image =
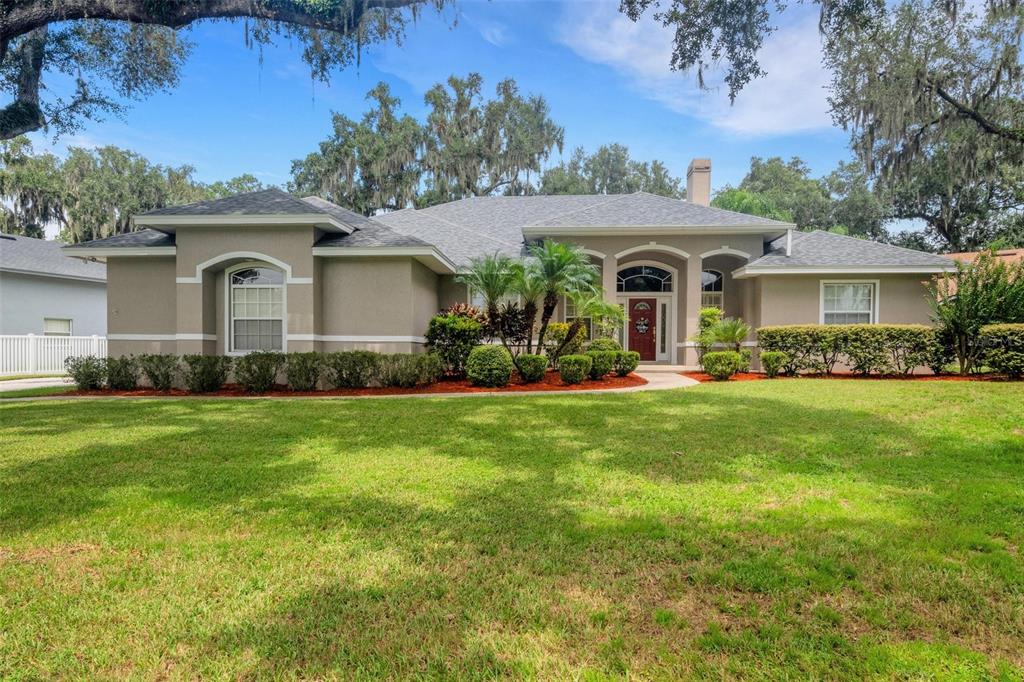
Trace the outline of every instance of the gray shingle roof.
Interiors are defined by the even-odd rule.
[[[605,196],[605,201],[565,212],[529,223],[530,227],[605,227],[660,226],[704,227],[737,226],[776,226],[784,230],[789,224],[757,216],[733,212],[644,192],[638,192],[631,194]]]
[[[772,244],[769,253],[749,263],[747,268],[836,267],[887,267],[932,267],[950,269],[951,265],[948,259],[937,255],[857,238],[817,230],[810,232],[794,232],[790,257],[785,255],[785,238],[776,239]]]
[[[156,209],[140,214],[147,216],[203,216],[226,215],[303,215],[315,213],[331,214],[325,210],[293,196],[276,187],[261,191],[236,195],[224,198]]]
[[[361,247],[425,247],[434,246],[418,238],[396,232],[380,224],[369,221],[367,225],[363,228],[350,234],[330,233],[323,236],[314,246],[321,247],[344,248]]]
[[[64,243],[11,235],[2,235],[0,239],[0,269],[4,270],[58,276],[93,279],[99,281],[106,281],[106,270],[105,265],[68,256],[61,252]]]
[[[154,247],[175,246],[175,235],[148,228],[81,243],[74,245],[74,248],[107,248],[130,247]]]
[[[372,219],[328,201],[316,196],[308,196],[301,199],[301,201],[314,208],[318,212],[322,212],[327,214],[353,229],[363,229],[373,224]]]

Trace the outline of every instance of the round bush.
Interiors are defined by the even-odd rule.
[[[580,384],[589,373],[592,363],[592,358],[586,355],[566,355],[559,358],[559,371],[562,381],[566,384]]]
[[[640,359],[640,354],[635,351],[618,351],[615,356],[614,368],[617,376],[624,377],[635,371],[638,366]]]
[[[591,350],[584,354],[591,358],[592,362],[589,372],[590,379],[595,380],[601,380],[612,371],[615,362],[616,354],[620,351],[611,351]]]
[[[504,387],[509,383],[512,373],[515,368],[511,355],[504,347],[491,345],[478,345],[470,352],[466,365],[466,373],[471,383],[478,386],[493,387]]]
[[[544,377],[547,366],[547,359],[544,355],[523,354],[516,359],[516,363],[520,376],[525,383],[534,383],[539,381]]]
[[[138,357],[138,362],[142,372],[153,388],[160,391],[167,392],[172,388],[174,380],[180,369],[178,356],[173,354],[145,354]]]
[[[588,344],[587,349],[589,351],[620,351],[623,349],[617,340],[612,338],[603,337],[595,339]]]
[[[66,358],[64,365],[66,370],[79,390],[96,390],[102,388],[106,378],[106,359],[93,356],[74,356]]]
[[[732,377],[740,368],[743,362],[740,354],[734,351],[717,351],[704,354],[704,370],[717,381],[725,381]]]
[[[430,321],[426,335],[428,348],[437,354],[444,366],[445,371],[454,376],[464,376],[466,362],[472,349],[479,344],[484,331],[484,325],[472,316],[450,313],[434,316]]]
[[[285,365],[285,374],[288,386],[293,390],[307,392],[315,390],[321,374],[323,365],[321,354],[314,352],[300,352],[298,353],[289,353],[286,358]]]
[[[285,361],[285,355],[275,351],[253,351],[237,359],[234,364],[234,372],[237,382],[247,393],[265,393],[274,387],[278,373]]]
[[[786,353],[781,351],[763,351],[759,355],[762,368],[767,377],[774,378],[778,376],[783,367],[788,361],[788,357]]]
[[[125,356],[121,357],[110,357],[106,359],[107,383],[112,390],[134,390],[137,386],[139,375],[139,369],[138,364],[135,358],[131,356]]]

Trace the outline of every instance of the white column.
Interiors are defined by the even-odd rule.
[[[602,265],[602,284],[605,301],[615,303],[616,299],[617,265],[617,258],[612,255],[607,255],[604,259]]]
[[[698,255],[691,255],[686,264],[685,317],[685,337],[684,341],[689,342],[697,335],[699,328],[699,316],[701,297],[701,282],[702,260]],[[690,366],[698,365],[696,349],[688,345],[681,359],[683,364]]]

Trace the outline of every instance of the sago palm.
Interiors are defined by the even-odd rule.
[[[467,285],[471,290],[479,293],[483,296],[488,320],[492,328],[500,330],[500,325],[497,324],[499,313],[498,307],[500,300],[510,292],[513,284],[516,280],[518,270],[521,266],[510,257],[495,253],[471,260],[469,271],[457,276],[456,281]]]
[[[528,321],[529,327],[527,338],[527,354],[532,353],[533,332],[540,303],[546,293],[545,282],[536,263],[531,262],[524,265],[519,265],[516,269],[515,277],[511,288],[514,293],[518,294],[521,300],[524,314]]]
[[[741,348],[742,342],[748,337],[751,327],[738,318],[725,318],[712,327],[712,335],[715,342],[732,346],[735,351],[739,352]]]
[[[594,282],[599,278],[599,270],[592,264],[579,246],[561,243],[546,239],[542,243],[530,246],[529,251],[538,276],[543,283],[544,290],[541,325],[538,337],[538,348],[542,348],[549,323],[560,298],[566,295],[594,291]]]

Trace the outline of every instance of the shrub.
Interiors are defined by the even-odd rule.
[[[323,360],[321,354],[314,352],[302,352],[298,353],[289,353],[285,358],[284,370],[288,386],[291,390],[306,392],[316,390],[323,366]]]
[[[377,376],[381,355],[371,351],[356,350],[330,353],[322,357],[327,376],[331,384],[339,388],[366,388]]]
[[[586,355],[563,355],[559,360],[559,371],[562,382],[569,385],[581,383],[585,377],[587,377],[590,371],[592,362],[592,358]]]
[[[734,351],[715,351],[704,354],[704,370],[717,381],[726,381],[739,371],[742,361],[740,354]]]
[[[264,393],[274,387],[277,375],[285,361],[285,356],[279,352],[271,351],[253,351],[237,359],[234,364],[234,373],[237,383],[248,393]]]
[[[699,310],[698,323],[698,332],[696,336],[691,339],[696,345],[698,359],[698,363],[703,367],[702,359],[704,354],[711,351],[715,342],[715,336],[712,330],[722,321],[722,312],[719,308],[713,307],[706,307]]]
[[[622,351],[622,346],[616,339],[604,337],[592,340],[587,346],[587,351]]]
[[[224,356],[204,355],[193,354],[181,356],[185,364],[183,369],[184,381],[187,389],[193,393],[199,393],[212,392],[221,389],[226,381],[232,365],[232,358]]]
[[[567,323],[551,323],[547,330],[544,345],[545,352],[552,366],[558,366],[559,359],[557,351],[565,341],[571,325]],[[564,346],[561,356],[580,354],[587,338],[587,331],[585,327],[580,327],[575,337]]]
[[[585,353],[592,361],[588,376],[593,380],[600,380],[610,373],[614,367],[616,355],[619,351],[610,351],[592,350]]]
[[[753,351],[749,348],[742,348],[738,351],[741,362],[738,371],[744,373],[749,372],[750,370],[753,357]]]
[[[535,383],[539,381],[544,377],[547,366],[547,358],[541,355],[525,354],[521,354],[514,360],[520,376],[525,383]]]
[[[154,389],[166,392],[172,388],[174,379],[180,368],[178,355],[170,354],[145,354],[138,357],[138,362],[143,374]]]
[[[383,387],[390,387],[411,388],[436,382],[443,372],[443,364],[435,353],[420,353],[416,354],[402,353],[381,355],[377,364],[377,380]]]
[[[767,377],[772,378],[777,377],[781,370],[788,360],[786,353],[779,351],[762,351],[759,356],[762,368]]]
[[[636,370],[640,360],[640,354],[635,351],[618,351],[615,356],[614,369],[618,376],[623,377]]]
[[[106,365],[107,382],[109,387],[114,390],[132,390],[137,387],[139,375],[139,368],[138,363],[134,357],[130,356],[125,356],[117,358],[113,357],[107,358]]]
[[[465,365],[472,348],[479,344],[484,332],[484,325],[472,315],[447,313],[434,316],[430,321],[426,335],[428,348],[437,354],[444,366],[445,371],[452,376],[465,376]]]
[[[985,360],[988,365],[997,371],[1005,374],[1014,379],[1020,379],[1024,372],[1024,324],[997,324],[983,326],[980,330],[980,341],[985,349]]]
[[[802,370],[830,373],[841,359],[855,372],[866,374],[873,372],[887,372],[910,373],[917,367],[931,363],[935,340],[935,331],[923,325],[894,325],[860,324],[856,325],[800,325],[765,327],[758,330],[759,343],[762,351],[780,351],[788,354],[785,369],[790,375]]]
[[[94,390],[102,388],[106,378],[106,359],[89,355],[91,356],[76,356],[66,358],[64,365],[66,370],[79,390]]]
[[[503,387],[508,384],[515,366],[509,353],[503,346],[483,345],[478,345],[471,352],[468,359],[466,368],[468,378],[474,385],[490,387]]]
[[[786,326],[772,326],[762,327],[757,330],[758,343],[762,351],[776,351],[783,352],[787,358],[782,368],[786,374],[792,375],[809,368],[813,364],[813,360],[809,357],[813,350],[811,335],[815,327],[820,325],[790,325]]]

